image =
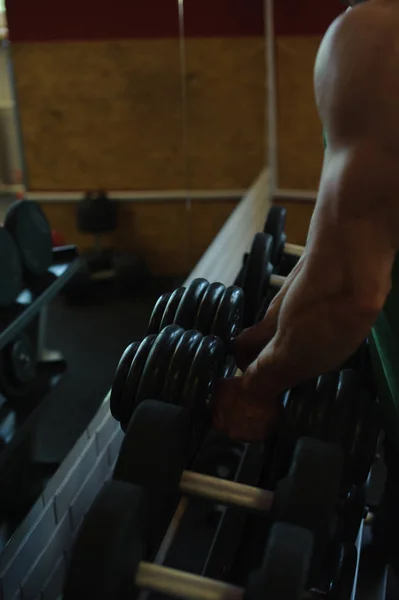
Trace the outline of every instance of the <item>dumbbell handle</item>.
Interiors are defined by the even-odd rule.
[[[272,287],[281,288],[284,284],[286,280],[286,277],[280,275],[272,274],[269,279],[268,285]]]
[[[136,586],[154,592],[158,592],[173,597],[194,600],[243,600],[245,593],[244,589],[233,585],[174,569],[146,562],[140,562],[135,580]]]
[[[284,253],[292,256],[301,257],[304,252],[305,248],[306,247],[298,245],[287,243],[284,245],[284,249],[283,251]]]
[[[219,478],[206,475],[191,471],[184,471],[180,483],[180,489],[185,495],[192,496],[196,496],[219,502],[222,504],[238,506],[251,510],[266,512],[270,510],[272,506],[274,497],[274,493],[269,491]]]
[[[138,569],[136,574],[135,583],[137,587],[153,592],[158,592],[172,597],[193,600],[243,600],[246,592],[245,589],[234,585],[193,574],[143,561],[139,563]],[[310,593],[302,596],[302,600],[304,600],[317,597]],[[265,600],[267,600],[267,589],[265,595]]]

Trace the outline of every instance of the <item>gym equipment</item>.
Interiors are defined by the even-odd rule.
[[[148,334],[157,334],[168,325],[175,324],[185,329],[195,329],[206,335],[210,334],[217,335],[227,344],[241,332],[244,304],[244,295],[242,290],[235,286],[226,287],[220,283],[210,283],[205,279],[197,278],[186,288],[182,287],[178,288],[171,293],[165,293],[158,300],[153,309],[148,328]]]
[[[312,534],[305,529],[283,523],[274,524],[267,542],[264,561],[246,590],[230,584],[168,568],[159,564],[147,562],[150,554],[147,547],[148,516],[145,489],[124,482],[112,481],[105,485],[86,516],[73,549],[63,593],[64,600],[86,600],[91,597],[100,600],[114,600],[137,597],[139,590],[158,592],[174,597],[204,600],[209,598],[239,600],[246,598],[257,600],[261,595],[272,600],[300,600],[304,592],[313,550]]]
[[[335,571],[332,575],[327,597],[331,600],[351,600],[353,592],[353,586],[357,565],[357,547],[353,544],[348,543],[344,544],[338,544],[337,553],[335,564]]]
[[[237,279],[244,293],[245,300],[244,307],[244,327],[248,327],[252,325],[257,321],[262,302],[270,287],[281,288],[284,284],[285,278],[273,273],[273,266],[271,261],[273,242],[272,237],[264,233],[257,233],[254,238],[253,243],[242,270]]]
[[[286,430],[280,432],[281,440],[279,445],[284,447],[284,452],[277,452],[277,460],[283,464],[282,456],[287,461],[290,455],[289,447],[293,448],[296,439],[305,435],[331,442],[339,442],[345,454],[344,486],[347,490],[351,485],[362,486],[368,478],[374,460],[380,432],[379,406],[377,397],[355,372],[350,370],[344,370],[339,372],[332,372],[322,375],[315,381],[291,390],[286,395],[284,402],[286,421]],[[278,472],[284,471],[284,467],[279,467]]]
[[[4,222],[4,228],[10,233],[14,240],[18,249],[22,265],[25,275],[28,279],[32,277],[40,277],[44,275],[52,263],[52,234],[50,226],[44,213],[40,206],[34,202],[29,200],[21,200],[12,204],[7,211]]]
[[[332,519],[336,509],[340,485],[343,456],[338,445],[329,444],[308,438],[301,438],[296,445],[288,475],[278,483],[274,492],[253,487],[190,471],[184,470],[189,460],[189,447],[195,422],[186,409],[157,401],[146,400],[135,410],[125,435],[112,478],[143,486],[147,490],[151,518],[151,527],[156,528],[151,538],[157,540],[164,534],[164,523],[169,520],[177,504],[178,490],[188,496],[195,496],[227,505],[232,505],[250,510],[272,512],[275,521],[282,521],[305,527],[312,531],[319,547],[323,547],[325,540],[329,539]]]
[[[9,401],[17,400],[31,392],[33,386],[36,378],[36,353],[32,342],[26,332],[21,332],[15,337],[13,341],[0,350],[0,391]]]
[[[203,336],[199,331],[193,330],[186,331],[176,325],[170,325],[157,334],[149,335],[140,343],[133,343],[124,352],[117,368],[111,392],[110,405],[111,412],[115,419],[120,421],[122,429],[125,430],[136,406],[144,400],[151,398],[187,407],[195,414],[199,424],[209,420],[208,403],[213,394],[214,385],[219,378],[225,374],[225,347],[219,336]]]
[[[264,233],[271,235],[273,239],[272,256],[271,258],[273,265],[279,265],[283,257],[283,255],[293,257],[297,261],[302,255],[305,247],[286,243],[285,227],[286,221],[286,209],[283,207],[273,205],[270,210],[267,217],[264,228]]]
[[[114,231],[117,226],[117,210],[116,203],[109,199],[105,192],[100,192],[97,194],[88,191],[85,197],[78,205],[77,216],[77,224],[80,231],[86,233],[91,233],[98,236],[98,235]]]
[[[16,299],[22,288],[22,267],[18,249],[11,235],[2,227],[0,227],[0,308],[6,307],[12,304]]]

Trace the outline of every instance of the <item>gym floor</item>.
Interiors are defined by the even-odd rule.
[[[48,349],[61,352],[67,362],[67,371],[58,385],[50,392],[51,396],[48,409],[41,418],[36,431],[36,450],[37,458],[46,462],[62,461],[77,439],[88,425],[111,386],[116,367],[122,353],[128,344],[145,336],[149,318],[155,302],[161,293],[175,287],[175,282],[168,280],[154,280],[131,298],[122,298],[110,291],[100,294],[95,304],[69,306],[62,297],[58,297],[49,307],[48,315],[46,345]]]

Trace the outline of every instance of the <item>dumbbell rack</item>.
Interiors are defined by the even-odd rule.
[[[108,395],[93,420],[49,482],[31,510],[0,555],[0,600],[22,599],[27,600],[54,600],[60,597],[68,557],[84,515],[112,472],[123,436],[118,424],[110,415]],[[268,188],[267,175],[263,173],[224,227],[185,284],[200,275],[230,284],[239,269],[243,252],[248,250],[253,236],[264,221],[267,208],[265,204]],[[203,543],[202,552],[190,566],[190,570],[211,577],[220,577],[234,558],[234,542],[237,533],[232,526],[232,513],[228,508],[222,515],[212,514],[209,529]],[[250,484],[257,477],[256,466],[260,463],[248,454],[248,446],[242,445],[235,450],[238,461],[236,471],[231,477]],[[185,527],[183,522],[193,520],[196,514],[187,511],[182,519],[180,531],[165,557],[166,562],[171,563],[179,556],[179,568],[184,567],[179,547],[183,542],[182,538],[192,532],[192,526]],[[374,595],[371,600],[382,600],[384,595]],[[362,535],[360,530],[358,541],[359,549]],[[223,554],[230,546],[231,554]],[[220,273],[214,270],[219,263]],[[237,528],[236,513],[233,523]],[[249,466],[256,469],[254,473]]]
[[[10,514],[18,521],[18,513],[23,514],[32,503],[28,489],[43,477],[42,466],[34,462],[31,446],[31,433],[37,419],[46,406],[46,400],[49,390],[57,384],[66,368],[66,363],[60,356],[58,361],[46,361],[42,354],[42,344],[45,333],[45,322],[44,317],[47,306],[79,268],[79,260],[76,247],[68,246],[53,250],[53,261],[46,274],[35,281],[21,292],[15,303],[0,312],[0,353],[22,332],[27,332],[36,345],[34,349],[36,361],[36,374],[34,385],[27,395],[13,401],[0,395],[0,484],[3,493],[0,502],[1,523],[6,518],[8,522]],[[54,470],[59,465],[53,465]]]

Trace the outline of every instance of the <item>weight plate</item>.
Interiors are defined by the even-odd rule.
[[[100,600],[114,600],[118,598],[134,598],[137,592],[134,583],[139,563],[147,557],[147,496],[143,488],[119,481],[112,481],[106,483],[86,515],[75,542],[70,559],[63,592],[63,600],[86,600],[91,597]]]
[[[288,475],[277,483],[273,508],[275,519],[307,528],[313,532],[318,549],[317,553],[320,561],[323,557],[323,553],[330,539],[333,520],[338,502],[342,472],[343,456],[342,450],[338,444],[326,443],[316,439],[303,437],[297,442]]]
[[[18,384],[24,384],[34,380],[36,373],[36,364],[34,347],[29,337],[24,333],[20,333],[10,345],[9,349],[10,371],[13,380]]]
[[[377,396],[373,390],[360,381],[356,391],[357,423],[352,442],[350,456],[352,484],[361,485],[368,479],[377,451],[378,444],[382,426],[381,421],[380,409]]]
[[[160,327],[160,331],[169,325],[173,324],[175,319],[177,309],[184,294],[186,288],[181,287],[173,291],[165,308]]]
[[[136,399],[136,394],[147,358],[154,343],[157,338],[157,334],[153,334],[146,337],[139,345],[131,361],[128,373],[126,377],[121,399],[120,420],[122,430],[125,431],[135,407]]]
[[[158,334],[157,338],[153,344],[144,367],[136,395],[136,404],[148,399],[161,399],[163,395],[163,389],[165,380],[174,351],[179,341],[184,334],[184,330],[176,325],[170,325]]]
[[[211,333],[212,326],[220,300],[227,288],[221,283],[213,282],[208,287],[200,303],[194,324],[194,328],[200,330],[205,336]]]
[[[284,207],[276,206],[272,206],[267,217],[264,228],[264,233],[271,235],[273,239],[273,246],[271,260],[272,264],[277,264],[281,254],[279,256],[279,250],[281,253],[282,239],[284,234],[286,223],[286,210]]]
[[[185,291],[182,297],[176,312],[174,323],[185,329],[192,329],[202,298],[209,286],[209,282],[205,279],[198,278],[193,281]]]
[[[3,395],[9,400],[16,400],[32,392],[36,382],[36,356],[34,347],[29,337],[26,333],[20,333],[17,337],[0,351],[0,388]]]
[[[177,506],[180,496],[179,486],[182,473],[187,464],[191,433],[191,417],[189,412],[181,407],[152,400],[145,400],[135,410],[125,434],[113,474],[114,479],[124,481],[141,486],[146,490],[148,496],[147,505],[150,517],[149,521],[150,531],[150,549],[155,549],[163,537]]]
[[[18,248],[23,266],[30,275],[37,276],[41,276],[46,273],[52,262],[52,243],[51,228],[43,211],[39,205],[32,201],[28,200],[21,200],[11,205],[6,214],[4,222],[4,227],[12,236]]]
[[[110,410],[113,417],[118,421],[120,421],[123,395],[127,376],[130,368],[131,363],[140,345],[140,342],[133,342],[126,348],[121,357],[118,364],[111,389],[110,400]]]
[[[262,296],[263,286],[267,262],[268,251],[272,242],[270,237],[263,233],[257,233],[254,238],[250,253],[246,262],[245,268],[242,281],[242,287],[245,296],[244,315],[243,327],[249,327],[254,324],[262,303]]]
[[[335,405],[335,412],[331,421],[331,437],[335,435],[335,439],[341,443],[347,460],[347,467],[345,470],[345,482],[347,486],[353,483],[352,478],[352,470],[351,459],[353,446],[356,441],[359,418],[359,413],[360,407],[357,399],[359,388],[359,381],[354,371],[345,370],[340,373],[338,388]]]
[[[171,294],[170,292],[165,293],[159,298],[154,307],[151,315],[148,327],[148,334],[155,334],[159,333],[162,319],[164,314],[165,309]]]
[[[357,564],[357,547],[353,544],[341,544],[338,550],[336,560],[336,569],[330,585],[330,589],[327,597],[332,600],[351,600],[353,593]]]
[[[209,404],[214,392],[215,385],[222,371],[224,359],[224,346],[220,338],[213,336],[206,336],[201,340],[186,380],[182,398],[182,403],[188,408],[194,411],[194,415],[198,415],[198,419],[202,421],[209,416]]]
[[[182,405],[182,395],[186,379],[199,346],[203,338],[202,332],[194,330],[185,331],[177,345],[170,361],[168,370],[163,388],[162,398],[165,402]]]
[[[326,441],[334,440],[335,438],[330,436],[330,424],[334,414],[336,397],[338,388],[339,376],[340,376],[339,372],[330,372],[320,376],[317,383],[316,392],[317,397],[314,406],[314,410],[312,416],[311,416],[314,435]]]
[[[314,542],[312,533],[303,528],[284,523],[275,523],[271,528],[266,547],[265,555],[262,562],[261,568],[250,575],[245,596],[247,600],[297,600],[302,600],[305,591],[312,559]]]
[[[12,237],[4,228],[0,227],[0,308],[11,305],[16,299],[22,288],[22,267],[18,249]]]
[[[230,286],[225,291],[219,302],[211,329],[211,333],[221,338],[226,345],[239,334],[242,329],[244,308],[244,295],[243,290],[235,286]]]
[[[244,253],[242,262],[242,266],[234,282],[234,285],[240,287],[242,287],[243,274],[244,274],[245,267],[249,254],[250,253]]]

